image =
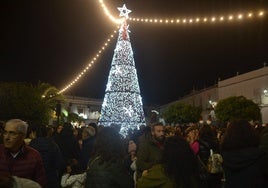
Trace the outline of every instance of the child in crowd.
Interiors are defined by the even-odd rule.
[[[186,139],[190,145],[190,146],[196,155],[197,154],[198,154],[200,148],[199,148],[200,146],[199,145],[198,138],[199,134],[198,127],[194,125],[193,125],[189,127],[185,130],[186,138]]]
[[[62,187],[79,188],[83,188],[85,183],[86,176],[86,172],[82,172],[80,169],[79,165],[76,159],[72,159],[70,160],[69,160],[66,168],[66,172],[62,177],[61,181],[61,185]]]

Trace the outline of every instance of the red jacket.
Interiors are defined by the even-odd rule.
[[[30,179],[40,184],[43,188],[46,187],[46,177],[45,170],[43,164],[42,159],[38,151],[28,146],[23,146],[19,154],[14,158],[12,156],[9,151],[5,148],[3,144],[1,144],[0,147],[0,172],[8,173],[11,175],[20,177]]]

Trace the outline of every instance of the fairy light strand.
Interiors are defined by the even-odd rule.
[[[147,18],[143,18],[131,17],[130,16],[129,21],[136,22],[154,24],[169,24],[184,25],[188,24],[189,25],[193,24],[210,23],[228,23],[236,21],[239,22],[243,20],[252,20],[255,18],[263,18],[265,15],[265,11],[261,10],[259,11],[254,11],[256,12],[251,11],[244,13],[230,14],[226,15],[210,16],[195,17],[181,18],[165,19]]]
[[[111,41],[111,39],[115,37],[115,35],[117,32],[117,30],[114,30],[113,32],[104,43],[102,46],[95,55],[89,62],[86,66],[72,81],[66,86],[61,90],[58,93],[60,94],[64,92],[69,89],[75,84],[84,76],[86,72],[90,70],[90,69],[93,65],[98,59],[100,56],[108,46]]]
[[[267,13],[267,11],[261,10],[257,11],[245,11],[237,13],[232,13],[224,15],[205,16],[201,16],[176,18],[170,18],[166,19],[162,18],[149,18],[129,17],[128,20],[134,22],[144,23],[157,24],[169,24],[180,25],[185,24],[183,25],[190,24],[213,23],[230,23],[236,21],[251,20],[263,18]],[[112,22],[118,24],[122,23],[123,19],[119,19],[114,17],[110,12],[106,5],[105,6],[104,0],[99,0],[99,3],[102,8],[104,12]]]
[[[112,15],[107,7],[103,1],[104,0],[99,0],[100,5],[104,12],[106,16],[108,16],[109,19],[113,22],[117,24],[121,24],[124,20],[124,18],[117,18]]]
[[[265,17],[267,13],[267,11],[261,10],[257,11],[252,11],[237,13],[223,15],[211,16],[190,17],[172,18],[152,18],[132,17],[126,18],[130,21],[140,23],[158,24],[167,25],[187,25],[213,23],[231,23],[237,21],[237,22],[245,20],[251,20],[251,21],[258,18],[259,19]],[[59,93],[63,93],[64,92],[70,88],[76,83],[77,83],[92,66],[100,56],[101,54],[106,48],[114,36],[115,35],[111,34],[104,44],[86,66],[68,85],[61,90],[60,89]],[[104,0],[99,0],[99,3],[103,11],[108,18],[113,22],[119,25],[123,22],[125,18],[117,18],[112,15],[109,10],[107,6],[105,5]],[[117,33],[116,29],[115,31],[114,29],[113,34]]]

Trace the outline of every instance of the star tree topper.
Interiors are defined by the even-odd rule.
[[[119,12],[120,10],[120,15],[118,16],[123,17],[127,18],[126,19],[130,18],[128,16],[128,14],[132,12],[131,10],[127,9],[125,4],[124,3],[123,7],[118,7]]]

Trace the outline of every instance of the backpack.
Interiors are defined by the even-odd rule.
[[[212,149],[210,149],[210,156],[208,161],[207,168],[208,172],[213,174],[222,173],[223,171],[222,164],[223,160],[222,156],[218,153],[214,153]]]
[[[217,153],[213,153],[212,149],[211,152],[211,154],[208,160],[208,161],[206,165],[202,160],[199,155],[197,155],[199,166],[199,177],[202,182],[207,182],[214,181],[214,179],[220,176],[224,176],[224,172],[222,166],[223,159],[221,155]]]
[[[212,148],[213,148],[213,146],[207,142],[199,139],[200,147],[203,147],[203,151],[201,154],[201,148],[199,153],[201,162],[203,162],[203,168],[206,168],[208,173],[215,174],[224,172],[223,171],[222,165],[223,159],[221,155],[222,154],[217,153],[217,152],[215,153]]]

